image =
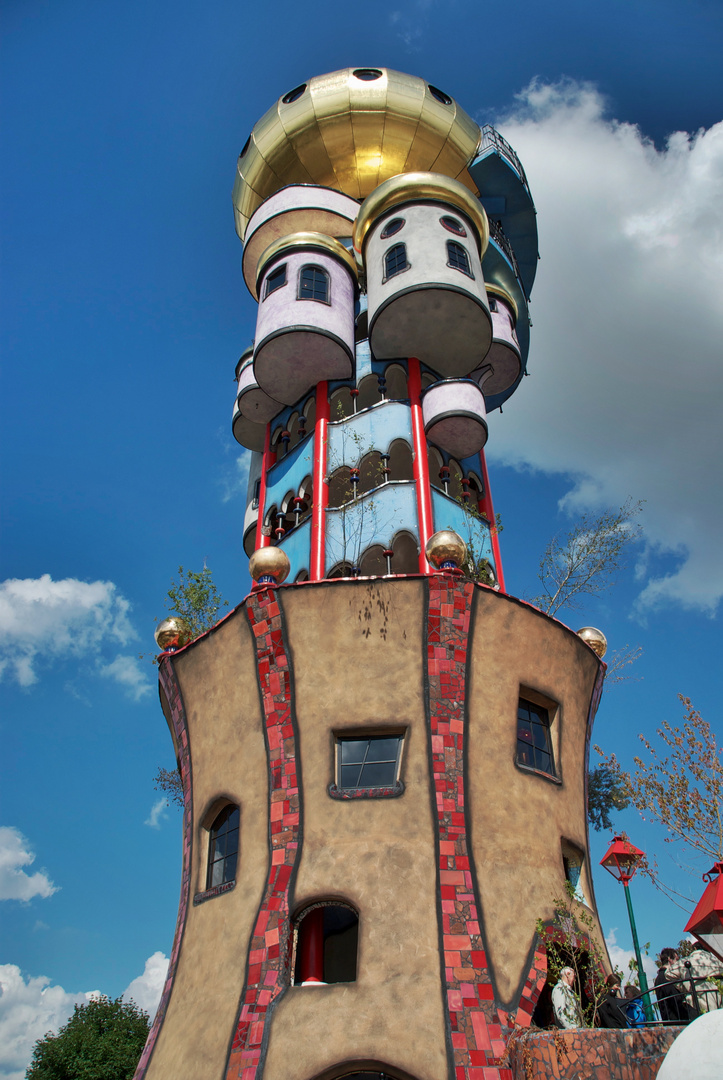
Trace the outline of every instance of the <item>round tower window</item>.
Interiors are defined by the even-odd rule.
[[[374,81],[382,76],[381,69],[363,68],[361,69],[355,69],[353,73],[354,77],[363,81]]]
[[[380,235],[381,240],[392,236],[400,231],[403,227],[405,223],[405,219],[397,217],[388,222],[384,227]]]
[[[451,216],[447,216],[440,217],[440,222],[446,230],[463,237],[467,236],[466,230],[462,224],[458,220]]]
[[[306,88],[307,83],[305,83],[298,86],[286,94],[282,99],[282,103],[287,104],[292,103],[302,96]]]
[[[430,84],[429,86],[429,90],[433,97],[443,104],[448,106],[452,104],[452,99],[444,92]]]

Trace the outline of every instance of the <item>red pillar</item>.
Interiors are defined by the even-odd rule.
[[[255,546],[257,550],[271,545],[271,537],[263,534],[263,527],[266,505],[267,476],[270,468],[275,462],[275,453],[271,452],[270,446],[271,432],[271,423],[269,422],[266,427],[259,491],[259,499]]]
[[[324,945],[323,922],[324,908],[320,907],[313,910],[302,920],[299,930],[299,970],[300,982],[324,982]]]
[[[429,574],[431,570],[426,558],[425,551],[426,545],[433,532],[433,519],[426,436],[425,438],[421,401],[421,378],[420,363],[417,358],[408,358],[408,387],[410,399],[414,460],[414,476],[416,487],[420,548],[419,561],[419,573]]]
[[[328,502],[328,486],[326,481],[328,441],[329,406],[327,381],[317,383],[316,394],[316,414],[314,444],[313,485],[313,499],[311,529],[311,552],[309,578],[313,581],[323,580],[325,573],[325,515]]]
[[[480,457],[481,467],[484,489],[483,510],[490,523],[490,532],[492,549],[495,565],[495,571],[501,591],[506,593],[498,535],[496,525],[496,520],[484,450],[480,450]]]

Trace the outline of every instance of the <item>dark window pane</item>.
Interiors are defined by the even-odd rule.
[[[212,847],[212,853],[211,857],[214,861],[224,857],[225,855],[225,847],[226,839],[225,835],[221,835],[213,840]]]
[[[405,219],[397,217],[388,222],[384,227],[380,235],[380,239],[385,239],[395,234],[402,229],[405,223]]]
[[[342,766],[341,773],[341,787],[346,788],[355,788],[359,786],[359,779],[362,767],[359,765],[353,765],[349,766]]]
[[[328,302],[329,291],[328,284],[328,276],[325,270],[319,267],[304,267],[300,273],[299,298],[323,302]]]
[[[238,841],[239,833],[237,829],[231,831],[227,834],[226,843],[226,848],[225,853],[226,857],[230,856],[238,851]]]
[[[465,237],[467,234],[466,230],[462,224],[455,217],[445,215],[440,219],[440,223],[449,231],[461,236]]]
[[[270,273],[266,280],[265,291],[264,295],[267,296],[277,289],[285,285],[286,281],[286,263]]]
[[[388,763],[379,763],[367,764],[363,766],[361,778],[359,785],[364,788],[377,786],[382,787],[392,787],[395,781],[396,767],[396,761]]]
[[[224,865],[223,881],[225,882],[233,880],[236,876],[237,854],[235,851],[233,854],[226,858]]]
[[[448,257],[448,264],[466,274],[472,277],[470,266],[469,257],[465,248],[461,245],[454,241],[447,241]]]
[[[239,822],[239,811],[238,807],[234,807],[228,817],[228,824],[229,828],[238,828]]]
[[[360,763],[364,760],[369,740],[340,740],[342,760],[342,764],[350,764],[356,762]]]
[[[369,740],[369,750],[366,758],[367,762],[396,761],[400,738],[399,736],[387,738],[374,738]]]
[[[213,887],[217,885],[223,884],[223,869],[224,863],[222,859],[221,861],[214,863],[211,870],[210,880],[208,884],[209,887]]]
[[[517,762],[553,776],[555,771],[550,732],[549,716],[546,709],[520,699],[518,707]]]

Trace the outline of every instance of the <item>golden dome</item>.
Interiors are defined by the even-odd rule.
[[[458,568],[463,564],[467,553],[466,545],[461,537],[454,530],[442,530],[435,533],[429,538],[425,550],[426,558],[437,570],[446,563],[451,563]]]
[[[162,650],[177,649],[186,645],[192,638],[192,632],[189,623],[179,615],[173,615],[161,621],[156,629],[154,636],[157,644]]]
[[[351,68],[312,78],[287,93],[256,123],[239,158],[233,198],[237,234],[243,239],[250,216],[264,200],[287,184],[304,183],[330,187],[360,201],[391,175],[412,171],[431,171],[455,178],[476,194],[477,190],[466,168],[477,151],[481,136],[479,127],[447,94],[417,77],[382,68]]]
[[[592,648],[599,658],[603,658],[607,650],[607,640],[604,634],[598,629],[594,627],[583,627],[577,631],[578,636],[587,644]]]
[[[254,581],[258,582],[263,578],[271,578],[275,584],[280,584],[285,580],[290,571],[290,562],[285,552],[280,547],[268,546],[268,547],[256,549],[249,560],[249,572]]]
[[[354,227],[353,240],[356,257],[361,260],[364,241],[367,233],[377,219],[397,205],[417,201],[428,201],[445,203],[465,214],[476,230],[480,257],[484,256],[489,240],[489,226],[486,213],[482,205],[462,183],[443,175],[430,172],[413,172],[393,176],[379,185],[365,200],[360,209]]]

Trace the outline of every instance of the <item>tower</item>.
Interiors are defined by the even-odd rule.
[[[159,660],[160,693],[182,774],[185,797],[182,890],[168,980],[136,1078],[279,1080],[441,1080],[509,1080],[512,1072],[497,1062],[512,1024],[528,1025],[545,980],[546,961],[535,923],[552,918],[553,900],[568,880],[596,919],[589,865],[584,791],[588,741],[605,669],[591,646],[560,623],[506,593],[484,454],[488,414],[514,393],[525,371],[529,342],[528,302],[538,260],[535,212],[524,170],[513,150],[493,128],[480,129],[447,94],[422,79],[366,67],[314,78],[290,91],[257,123],[239,157],[234,204],[246,285],[258,303],[256,338],[238,362],[233,428],[236,439],[253,453],[243,540],[257,583],[249,597],[209,633]],[[460,574],[466,544],[476,580]]]

